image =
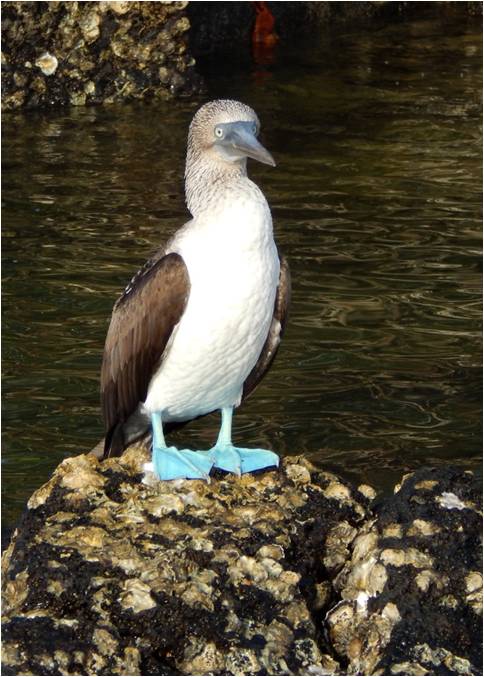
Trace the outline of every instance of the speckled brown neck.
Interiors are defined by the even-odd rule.
[[[187,206],[193,217],[209,209],[214,209],[217,203],[226,198],[232,182],[247,175],[246,164],[246,159],[236,162],[229,162],[217,157],[215,149],[201,150],[194,141],[192,135],[189,135],[185,174],[185,193]]]

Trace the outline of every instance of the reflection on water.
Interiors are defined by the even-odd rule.
[[[285,454],[304,452],[319,465],[386,489],[401,472],[421,465],[453,462],[475,466],[480,448],[480,380],[481,36],[471,28],[454,28],[442,35],[439,25],[422,22],[368,33],[326,38],[290,54],[279,44],[275,62],[262,80],[245,71],[209,74],[210,95],[239,98],[255,106],[263,123],[263,140],[279,162],[276,170],[252,164],[250,169],[272,204],[278,243],[290,259],[294,282],[292,313],[283,348],[270,376],[235,417],[235,436],[248,445],[268,445]],[[13,523],[31,492],[47,479],[60,459],[89,448],[101,437],[98,398],[98,380],[103,343],[113,301],[141,262],[187,218],[181,185],[187,125],[198,102],[189,102],[3,115],[3,180],[3,367],[3,476],[6,522]],[[176,435],[188,444],[211,445],[217,430],[218,418],[200,420]]]

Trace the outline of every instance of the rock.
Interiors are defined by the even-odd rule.
[[[42,72],[45,76],[53,75],[57,69],[58,63],[58,59],[54,56],[45,51],[35,62],[35,64]],[[27,78],[16,73],[13,78],[17,78],[15,82],[21,86],[27,85]],[[17,81],[21,78],[20,82]]]
[[[343,600],[332,609],[327,616],[331,640],[339,656],[349,662],[347,674],[482,674],[481,618],[482,614],[482,560],[479,539],[481,519],[481,490],[477,480],[472,473],[454,469],[427,470],[423,469],[403,477],[394,495],[372,506],[375,517],[359,528],[359,534],[351,543],[352,555],[334,582]]]
[[[133,447],[121,458],[100,463],[90,455],[64,460],[48,483],[31,497],[28,509],[4,557],[4,669],[23,674],[126,674],[124,664],[129,658],[131,674],[334,674],[340,671],[317,627],[317,615],[327,611],[333,594],[323,563],[338,537],[343,543],[331,561],[332,572],[343,568],[349,545],[358,527],[368,517],[367,503],[359,493],[330,473],[319,473],[302,458],[284,459],[281,469],[241,478],[221,474],[210,482],[181,480],[161,483],[149,477],[142,483],[142,465],[148,458],[142,447]]]
[[[99,462],[93,455],[65,459],[48,482],[30,497],[28,508],[3,557],[3,657],[5,674],[285,674],[308,675],[349,674],[481,674],[482,577],[481,572],[479,489],[474,474],[456,469],[422,470],[403,478],[394,496],[367,500],[375,495],[371,487],[356,490],[332,473],[316,471],[303,457],[283,458],[281,468],[239,478],[218,472],[209,484],[199,480],[162,482],[141,470],[149,454],[143,445],[133,445],[122,458]]]
[[[2,2],[2,109],[8,110],[20,107],[38,107],[62,104],[82,105],[145,98],[167,98],[180,93],[192,93],[200,88],[200,79],[195,72],[193,59],[187,51],[189,23],[186,13],[186,2],[155,3],[151,2],[52,2],[46,3],[24,2]],[[163,79],[158,75],[163,64]]]

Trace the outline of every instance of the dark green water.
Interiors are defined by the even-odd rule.
[[[477,465],[481,448],[481,37],[478,26],[447,26],[425,21],[363,33],[348,34],[277,54],[269,69],[207,67],[208,98],[233,97],[254,105],[263,123],[263,140],[278,162],[276,170],[252,164],[249,169],[272,205],[278,243],[291,261],[294,289],[290,325],[276,364],[269,377],[235,417],[235,437],[248,445],[266,444],[283,454],[303,452],[321,466],[387,490],[402,472],[426,464]],[[14,523],[31,492],[45,481],[62,458],[90,449],[102,435],[98,401],[98,377],[105,334],[114,299],[144,259],[187,218],[182,187],[186,129],[199,101],[3,115],[3,475],[4,523]],[[219,419],[208,417],[177,434],[187,445],[212,445]]]

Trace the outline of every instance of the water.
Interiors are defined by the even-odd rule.
[[[318,465],[387,491],[402,472],[424,465],[455,463],[475,468],[481,450],[481,251],[481,36],[478,27],[422,21],[361,33],[351,33],[276,52],[272,66],[206,64],[209,97],[236,97],[253,105],[263,122],[263,141],[278,161],[276,170],[251,163],[250,173],[262,187],[272,207],[278,244],[290,259],[294,288],[290,322],[280,355],[269,376],[235,417],[235,439],[247,445],[268,445],[283,454],[305,453]],[[13,525],[31,492],[46,481],[61,459],[91,448],[102,435],[98,398],[98,380],[103,344],[113,301],[137,268],[187,217],[181,190],[187,125],[199,101],[4,114],[3,118],[3,475],[4,523]],[[198,421],[175,436],[189,445],[211,446],[217,431],[218,417]]]

